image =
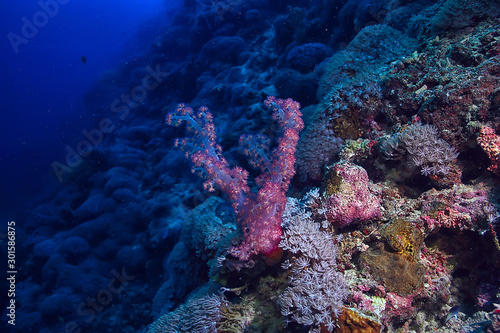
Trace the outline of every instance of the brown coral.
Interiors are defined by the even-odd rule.
[[[416,229],[411,223],[412,222],[399,218],[391,223],[384,226],[381,231],[381,236],[393,250],[404,257],[409,260],[417,261],[419,259],[420,249],[422,245],[424,237],[423,233]]]
[[[344,307],[341,315],[337,319],[337,324],[338,326],[335,332],[338,333],[377,333],[381,332],[382,327],[381,323],[372,317],[365,315],[361,313],[357,310],[353,308],[348,308]],[[321,332],[326,333],[328,332],[325,327],[321,327]]]
[[[388,292],[394,292],[402,296],[407,296],[422,287],[425,269],[422,264],[412,260],[408,260],[406,256],[385,250],[384,246],[382,243],[378,248],[369,250],[361,254],[360,261],[365,264],[375,279],[381,281]]]
[[[349,111],[343,114],[339,117],[335,119],[333,123],[334,131],[337,136],[345,140],[350,139],[355,140],[361,137],[362,131],[362,127],[360,123],[360,118],[359,111],[353,108]]]

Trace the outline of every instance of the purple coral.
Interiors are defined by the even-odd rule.
[[[349,162],[341,161],[329,167],[325,178],[330,178],[326,191],[326,216],[329,221],[335,225],[342,227],[358,221],[365,221],[381,217],[380,204],[380,198],[375,193],[370,184],[367,172],[364,168]]]
[[[211,296],[208,295],[197,298],[193,298],[174,311],[165,314],[153,323],[147,333],[165,333],[176,332],[181,333],[185,332],[196,333],[214,333],[218,332],[217,327],[223,319],[223,313],[226,313],[225,309],[229,308],[229,302],[223,297],[215,295]]]
[[[309,178],[317,180],[321,179],[323,166],[331,162],[336,154],[338,154],[341,149],[343,142],[342,138],[336,136],[333,129],[329,128],[329,121],[324,117],[320,117],[311,121],[301,137],[299,145],[297,149],[297,170],[300,175],[302,180]]]
[[[491,195],[486,187],[481,183],[474,185],[456,185],[449,189],[439,191],[432,189],[422,194],[419,198],[419,203],[421,207],[421,218],[430,231],[443,227],[448,228],[453,228],[461,230],[481,230],[487,227],[487,224],[494,220],[497,215],[497,211],[494,205],[490,201],[489,196]]]
[[[458,155],[457,150],[444,140],[439,138],[437,128],[431,125],[422,125],[419,123],[415,123],[405,129],[401,134],[400,139],[406,150],[410,155],[410,161],[411,165],[420,168],[422,175],[442,175],[447,174],[450,170],[452,161],[456,159]]]
[[[336,325],[333,317],[339,315],[344,301],[347,295],[347,284],[343,276],[337,269],[337,247],[331,234],[320,229],[320,224],[313,221],[311,212],[307,211],[300,207],[298,200],[289,198],[283,217],[284,231],[280,245],[281,248],[290,252],[294,255],[291,260],[286,261],[282,266],[290,271],[289,280],[289,285],[280,298],[281,311],[284,316],[289,316],[298,323],[309,326],[324,325],[330,333]]]
[[[423,125],[417,122],[409,126],[399,134],[397,134],[385,141],[382,145],[382,150],[388,159],[395,159],[406,152],[409,166],[412,168],[418,168],[424,176],[433,175],[444,176],[454,169],[452,164],[459,154],[456,149],[444,140],[439,138],[438,129],[432,125]]]

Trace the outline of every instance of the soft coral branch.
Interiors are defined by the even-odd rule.
[[[255,180],[259,188],[257,193],[251,192],[247,182],[248,172],[240,167],[230,168],[227,160],[223,157],[221,147],[216,142],[215,128],[213,124],[213,117],[206,107],[200,108],[196,114],[191,108],[182,104],[173,112],[167,115],[166,120],[169,125],[177,126],[185,121],[187,125],[187,130],[195,135],[175,142],[182,146],[195,166],[203,169],[206,180],[203,187],[212,191],[216,185],[225,194],[233,206],[244,236],[243,242],[238,246],[229,250],[231,254],[243,261],[248,260],[252,254],[270,254],[276,249],[281,237],[281,217],[286,204],[286,193],[294,173],[295,153],[300,131],[303,127],[299,103],[290,99],[284,100],[268,97],[265,102],[265,106],[273,112],[273,117],[283,130],[283,135],[279,138],[277,147],[267,157],[268,147],[268,141],[259,136],[242,136],[240,141],[245,147],[246,155],[251,157],[252,165],[258,167],[263,173]]]
[[[182,104],[179,104],[178,108],[173,112],[166,116],[166,123],[173,126],[179,126],[182,122],[186,122],[186,129],[193,134],[193,136],[176,140],[176,146],[182,147],[190,158],[196,168],[202,168],[206,174],[207,179],[203,187],[212,192],[216,186],[227,195],[230,201],[240,204],[244,201],[244,193],[250,192],[247,182],[248,172],[240,167],[230,168],[228,163],[222,154],[222,148],[216,142],[215,128],[213,122],[213,117],[206,107],[201,107],[196,114],[193,109]]]

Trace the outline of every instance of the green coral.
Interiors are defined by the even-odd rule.
[[[373,141],[369,139],[359,139],[355,140],[346,140],[339,154],[339,158],[346,161],[353,162],[361,161],[366,160],[369,156],[371,152],[371,148],[373,145]]]

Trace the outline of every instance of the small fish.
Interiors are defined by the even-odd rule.
[[[81,60],[83,64],[85,64],[87,60],[85,56],[81,56]]]
[[[458,317],[457,316],[460,311],[461,309],[462,308],[458,305],[451,307],[446,318],[444,322],[444,324],[445,324],[454,317]]]

